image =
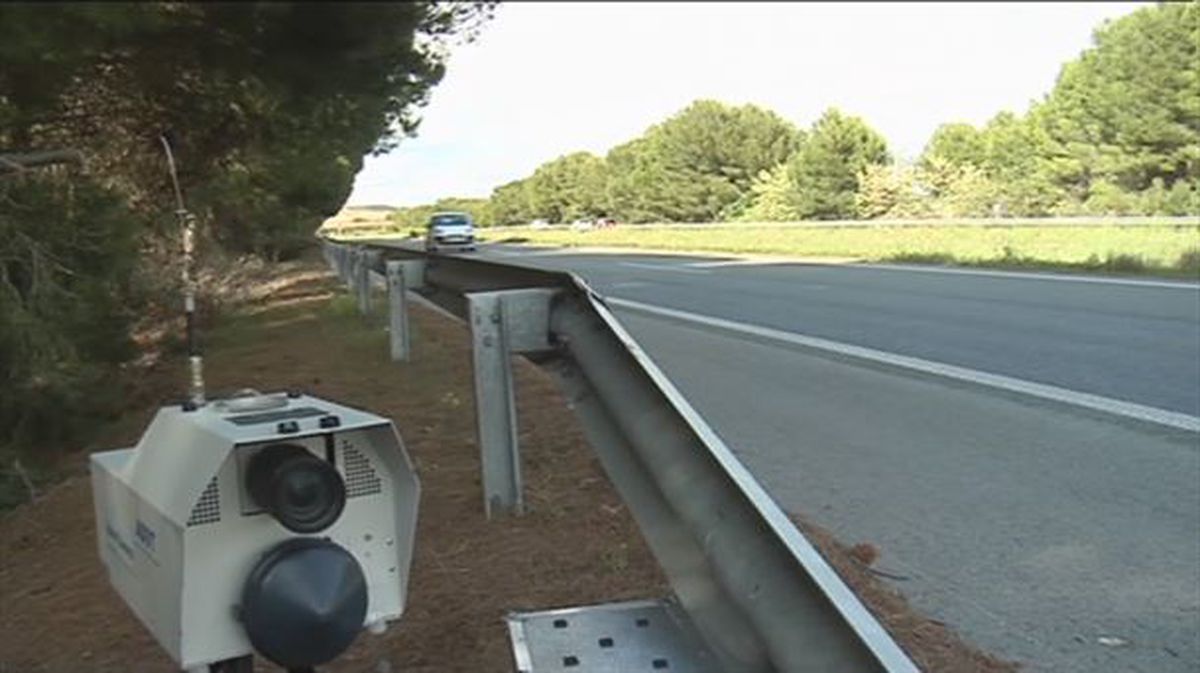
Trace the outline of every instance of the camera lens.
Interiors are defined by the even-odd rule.
[[[332,525],[340,516],[345,504],[346,495],[342,478],[332,465],[299,446],[288,444],[276,444],[264,448],[251,458],[247,478],[248,490],[258,505],[270,513],[286,528],[293,532],[305,534],[318,532]]]

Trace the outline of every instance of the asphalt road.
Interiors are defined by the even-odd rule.
[[[790,264],[695,266],[713,263],[711,259],[646,255],[529,255],[510,247],[497,247],[484,255],[580,273],[603,294],[941,362],[1193,415],[1200,416],[1200,288],[1073,282],[1027,277],[935,273],[876,268]]]
[[[1200,669],[1200,456],[1196,437],[1042,405],[1017,397],[845,362],[631,313],[617,313],[624,324],[786,510],[803,512],[848,543],[868,541],[882,549],[879,569],[908,578],[893,583],[919,610],[949,624],[982,649],[1025,663],[1029,671],[1181,673]],[[1104,638],[1117,638],[1118,648],[1101,644]]]
[[[804,513],[848,542],[870,541],[883,551],[878,567],[903,579],[892,582],[917,608],[955,628],[972,643],[1038,672],[1135,671],[1169,673],[1200,671],[1200,433],[964,381],[933,376],[683,319],[614,307],[621,321],[785,509]],[[1172,284],[1119,284],[1033,277],[807,265],[713,265],[712,260],[648,255],[530,254],[528,250],[492,246],[480,256],[580,273],[602,294],[634,301],[1064,388],[1193,416],[1200,412],[1200,289]]]

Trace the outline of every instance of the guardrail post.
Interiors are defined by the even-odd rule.
[[[410,341],[406,281],[403,271],[402,262],[390,259],[386,264],[389,306],[389,335],[391,359],[395,361],[408,361],[410,356]]]
[[[340,280],[348,289],[352,289],[352,280],[353,276],[352,271],[353,260],[352,251],[350,247],[346,245],[339,245],[337,249],[338,257],[338,267]]]
[[[474,386],[485,511],[488,519],[499,513],[523,514],[523,499],[515,399],[511,362],[511,353],[549,349],[549,303],[554,291],[545,289],[526,289],[467,294],[469,319],[472,337]]]
[[[327,241],[323,244],[326,251],[326,257],[331,270],[340,281],[342,279],[341,260],[340,262],[339,245]]]
[[[523,500],[515,401],[508,340],[504,326],[503,303],[500,297],[487,292],[487,296],[473,296],[469,298],[470,321],[473,345],[473,367],[478,436],[481,455],[485,513],[489,519],[496,513],[523,514]]]
[[[359,313],[367,317],[371,312],[371,286],[369,253],[361,247],[356,247],[355,283]]]
[[[391,357],[393,361],[408,361],[411,353],[411,340],[409,322],[407,290],[424,287],[424,260],[388,260],[385,265],[389,304],[389,325]]]

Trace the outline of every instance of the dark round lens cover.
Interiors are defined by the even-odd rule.
[[[350,552],[333,542],[316,538],[293,538],[276,545],[261,558],[248,577],[242,591],[241,620],[253,647],[266,658],[286,668],[304,668],[326,663],[340,654],[351,644],[363,625],[368,599],[366,581],[360,565]]]
[[[247,485],[251,495],[258,504],[270,513],[286,528],[296,533],[309,534],[321,531],[333,524],[340,516],[345,506],[346,494],[342,477],[333,466],[300,446],[289,444],[275,444],[264,448],[252,457],[248,468]]]

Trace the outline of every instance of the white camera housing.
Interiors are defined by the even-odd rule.
[[[389,419],[307,395],[275,394],[219,400],[189,411],[186,405],[161,408],[135,448],[92,454],[91,467],[99,552],[114,588],[181,668],[190,669],[251,654],[254,649],[240,619],[243,590],[249,574],[266,552],[283,541],[300,537],[324,538],[347,550],[357,562],[366,581],[367,607],[362,626],[377,632],[403,614],[416,527],[419,483],[400,438]],[[339,517],[328,527],[310,535],[298,535],[260,507],[246,489],[248,460],[265,447],[280,443],[299,446],[335,467],[344,484],[345,504]]]

